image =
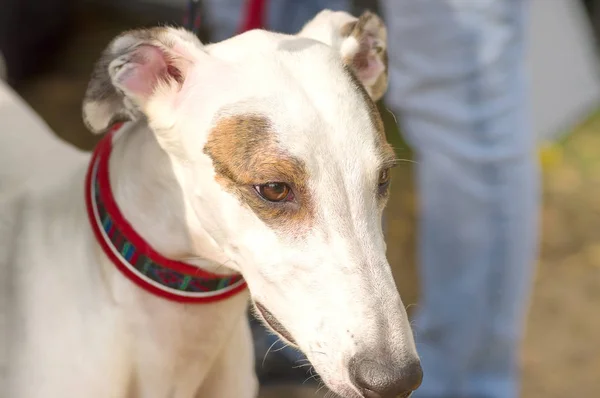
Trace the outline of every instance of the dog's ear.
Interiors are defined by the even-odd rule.
[[[102,133],[116,122],[148,117],[148,109],[156,99],[160,99],[162,105],[168,105],[169,101],[173,101],[182,86],[191,67],[203,52],[201,42],[192,34],[182,29],[161,27],[159,28],[134,30],[123,33],[110,43],[95,66],[83,102],[83,118],[86,125],[93,133]]]
[[[323,10],[308,23],[307,23],[298,35],[318,40],[333,47],[338,50],[343,61],[352,71],[365,88],[368,93],[374,101],[379,100],[386,92],[388,84],[387,29],[381,18],[375,14],[367,11],[357,18],[345,12],[335,12],[328,10]]]

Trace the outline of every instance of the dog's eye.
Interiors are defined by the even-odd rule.
[[[291,201],[293,197],[292,191],[288,184],[277,182],[273,182],[265,184],[255,186],[256,190],[260,196],[269,201],[274,202]]]
[[[388,168],[389,169],[384,169],[380,171],[379,176],[378,185],[380,193],[382,193],[388,186],[390,182],[391,176],[390,169]]]

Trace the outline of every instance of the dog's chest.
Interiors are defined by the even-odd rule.
[[[216,358],[220,355],[236,325],[245,319],[245,310],[248,296],[242,293],[224,301],[210,304],[190,304],[186,305],[170,302],[138,290],[140,300],[136,305],[137,312],[130,315],[134,362],[132,397],[154,397],[158,398],[175,397],[194,397]]]

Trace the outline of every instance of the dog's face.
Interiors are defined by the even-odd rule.
[[[170,28],[126,32],[111,43],[96,67],[84,104],[84,117],[92,131],[104,132],[115,120],[144,117],[162,147],[170,156],[188,208],[186,224],[191,233],[208,234],[228,259],[228,265],[244,274],[258,312],[281,337],[304,351],[326,383],[339,394],[350,397],[374,391],[385,397],[411,390],[420,383],[420,370],[409,325],[385,255],[385,246],[380,221],[388,193],[390,169],[394,164],[394,152],[385,139],[382,122],[373,101],[382,97],[387,85],[386,30],[379,17],[365,13],[359,20],[345,13],[323,11],[295,37],[255,30],[214,45],[204,46],[190,33]]]

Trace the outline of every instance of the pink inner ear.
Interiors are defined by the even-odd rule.
[[[162,50],[157,47],[150,45],[141,45],[130,54],[130,61],[124,65],[117,75],[117,80],[122,88],[126,91],[138,97],[147,97],[152,94],[158,82],[170,78],[174,78],[178,81],[181,77],[180,73],[174,66],[169,64],[166,56]]]
[[[353,60],[353,66],[358,77],[363,83],[368,85],[373,83],[385,69],[385,67],[375,47],[377,44],[375,38],[367,34],[361,41],[359,50]]]

